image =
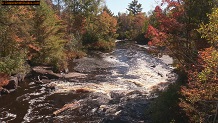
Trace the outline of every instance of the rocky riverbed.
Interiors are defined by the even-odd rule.
[[[137,45],[131,42],[122,42],[117,42],[116,50],[115,48],[113,52],[108,53],[94,52],[90,52],[88,56],[81,59],[75,59],[71,64],[70,69],[70,73],[64,73],[58,74],[47,71],[41,68],[35,68],[35,72],[40,73],[32,80],[27,80],[16,93],[10,97],[5,97],[7,96],[0,97],[0,112],[3,112],[0,117],[0,121],[19,122],[51,122],[64,123],[73,122],[80,123],[89,122],[118,123],[137,123],[141,122],[142,123],[147,121],[144,112],[149,104],[149,99],[155,97],[152,92],[157,89],[161,90],[165,89],[171,83],[175,82],[177,75],[173,73],[172,60],[169,56],[164,56],[160,58],[156,58],[150,55],[146,51],[146,47]],[[56,79],[48,78],[52,76],[56,76]]]

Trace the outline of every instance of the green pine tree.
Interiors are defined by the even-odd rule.
[[[22,72],[26,72],[25,62],[26,58],[26,53],[27,49],[26,45],[31,39],[29,32],[31,28],[30,27],[30,21],[32,16],[32,12],[30,7],[26,6],[13,6],[15,7],[9,6],[0,6],[0,73],[13,74],[19,73]]]
[[[63,30],[64,26],[59,18],[51,7],[43,1],[41,1],[41,5],[36,7],[36,11],[34,19],[34,25],[33,34],[35,38],[34,43],[35,51],[36,51],[34,56],[32,60],[34,63],[48,65],[52,65],[56,70],[59,69],[64,69],[60,67],[65,67],[66,65],[65,59],[64,46],[66,42],[64,39],[64,35]]]
[[[131,14],[135,15],[141,12],[142,10],[141,6],[143,5],[139,3],[138,4],[138,0],[134,0],[130,3],[129,4],[127,9],[130,13]]]

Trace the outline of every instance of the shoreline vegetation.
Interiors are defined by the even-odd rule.
[[[6,94],[16,90],[19,84],[31,70],[33,66],[49,66],[49,68],[34,69],[40,74],[47,72],[52,77],[62,78],[61,71],[65,71],[69,76],[84,76],[79,73],[68,73],[68,62],[73,59],[83,58],[89,50],[99,50],[105,52],[112,51],[115,46],[115,40],[134,40],[141,44],[147,44],[151,47],[157,47],[158,50],[150,52],[159,54],[164,51],[174,59],[174,65],[177,71],[180,71],[183,78],[179,79],[177,84],[169,86],[169,90],[161,93],[159,98],[156,99],[151,107],[151,118],[155,122],[159,122],[163,121],[170,122],[177,122],[179,118],[186,122],[197,122],[195,123],[209,122],[214,123],[218,121],[217,111],[218,95],[218,84],[217,80],[218,64],[217,34],[218,16],[218,0],[179,0],[175,1],[168,0],[164,0],[151,11],[149,16],[142,12],[141,4],[137,0],[133,0],[129,5],[126,13],[119,13],[116,17],[104,3],[104,0],[76,0],[73,2],[69,0],[60,0],[55,3],[51,0],[40,1],[40,6],[0,6],[0,90],[1,94]],[[36,78],[40,83],[45,78]],[[163,112],[158,112],[159,108],[163,108]],[[184,117],[178,117],[181,112]]]

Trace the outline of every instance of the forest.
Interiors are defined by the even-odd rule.
[[[200,123],[218,123],[218,26],[218,0],[162,0],[160,5],[156,6],[148,15],[142,12],[142,6],[137,0],[133,0],[127,7],[127,12],[116,15],[107,7],[104,0],[41,0],[40,5],[28,6],[0,6],[0,92],[9,82],[10,77],[17,74],[28,74],[31,70],[31,66],[51,66],[53,71],[58,73],[67,69],[71,60],[85,57],[89,51],[112,52],[116,44],[115,40],[134,41],[137,43],[157,48],[154,54],[162,52],[172,57],[174,61],[173,65],[180,76],[176,83],[169,85],[168,91],[160,92],[160,96],[156,99],[147,112],[152,122],[173,123],[181,122]],[[158,110],[162,110],[161,114]]]

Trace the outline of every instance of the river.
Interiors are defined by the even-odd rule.
[[[116,47],[111,53],[105,53],[93,51],[89,52],[87,57],[73,60],[70,64],[70,71],[74,71],[83,73],[86,75],[80,77],[68,80],[60,79],[62,80],[52,80],[51,84],[55,84],[55,89],[53,90],[46,88],[47,84],[42,84],[40,85],[29,79],[25,80],[16,91],[8,95],[0,97],[0,123],[6,122],[11,123],[18,123],[20,122],[25,123],[29,122],[34,123],[42,122],[43,123],[99,123],[143,123],[147,120],[144,113],[149,104],[149,99],[155,97],[152,92],[157,89],[162,90],[168,86],[171,83],[175,82],[177,75],[173,73],[172,60],[170,57],[165,55],[161,58],[157,58],[147,53],[147,46],[138,45],[133,42],[120,41],[116,43]],[[61,112],[57,111],[65,106],[66,106],[72,104],[74,105]],[[54,115],[55,111],[59,113]]]

